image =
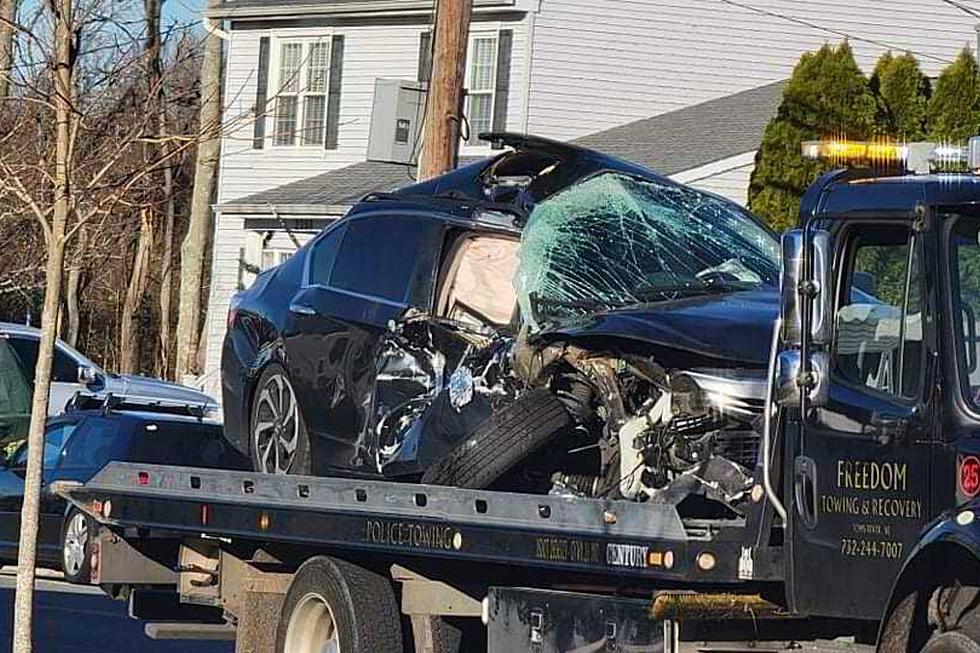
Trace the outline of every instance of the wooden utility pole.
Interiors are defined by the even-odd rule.
[[[463,90],[464,88],[469,26],[473,0],[436,0],[436,20],[434,26],[432,68],[427,98],[419,174],[419,179],[425,179],[445,173],[455,167],[459,144]]]
[[[215,181],[220,156],[221,86],[222,41],[218,34],[212,31],[205,36],[200,83],[201,91],[199,119],[200,127],[191,206],[187,229],[181,248],[180,282],[178,312],[175,380],[182,381],[184,375],[198,372],[199,337],[204,316],[202,309],[202,293],[206,264],[205,256],[212,227],[211,203],[214,195]],[[219,27],[220,21],[208,18],[212,30]],[[209,2],[210,9],[218,6],[217,0]]]

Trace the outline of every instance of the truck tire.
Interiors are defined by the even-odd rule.
[[[311,653],[338,649],[346,653],[403,653],[400,614],[390,582],[382,576],[352,564],[326,556],[317,556],[308,560],[296,571],[283,602],[276,631],[277,650],[281,653]]]
[[[965,632],[959,631],[949,631],[933,634],[923,647],[922,653],[980,653],[980,646],[975,639]]]
[[[512,404],[495,413],[462,442],[426,471],[421,483],[479,489],[487,488],[497,479],[544,445],[560,431],[571,424],[571,417],[561,402],[546,389],[538,388],[529,391],[516,399]]]
[[[277,363],[271,363],[263,371],[255,387],[249,412],[249,425],[248,432],[250,456],[255,471],[265,473],[292,474],[310,474],[312,469],[309,435],[296,399],[295,392],[285,369]]]

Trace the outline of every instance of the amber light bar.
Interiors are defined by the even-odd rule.
[[[875,164],[894,164],[903,163],[909,159],[909,147],[904,144],[885,142],[875,142],[840,140],[820,140],[802,142],[802,153],[805,158],[825,160],[839,162],[863,162]]]

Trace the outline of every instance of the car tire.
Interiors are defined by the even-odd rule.
[[[274,362],[264,369],[255,387],[249,413],[249,449],[253,467],[257,472],[285,474],[310,474],[312,469],[309,436],[298,405],[293,387],[284,368]]]
[[[90,582],[91,574],[91,540],[96,530],[95,523],[84,513],[76,509],[72,508],[66,517],[62,534],[61,561],[62,571],[66,581],[77,584],[86,584]]]
[[[980,645],[970,634],[957,630],[955,631],[937,632],[932,635],[922,648],[922,653],[980,653]]]
[[[276,631],[277,651],[285,653],[306,653],[315,651],[338,650],[348,653],[401,653],[403,649],[400,611],[390,582],[383,576],[346,562],[325,556],[317,556],[306,561],[296,572],[283,601]]]
[[[496,480],[543,446],[559,432],[571,425],[571,417],[561,402],[546,389],[538,388],[525,393],[508,406],[498,411],[434,465],[423,474],[422,483],[477,489],[487,488]]]

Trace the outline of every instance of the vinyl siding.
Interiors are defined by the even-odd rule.
[[[225,123],[227,133],[223,139],[218,204],[364,160],[367,152],[375,78],[413,79],[417,77],[419,40],[423,25],[395,25],[353,27],[233,31],[228,50],[225,74]],[[345,42],[338,141],[337,150],[326,150],[321,146],[275,147],[270,140],[273,130],[272,117],[267,115],[265,148],[252,148],[253,127],[252,112],[255,96],[260,36],[271,37],[271,51],[276,52],[276,38],[321,38],[328,41],[332,34],[344,34]],[[482,21],[475,22],[470,32],[496,31],[505,27],[514,30],[507,125],[519,130],[524,124],[526,103],[526,63],[527,33],[526,19],[518,22]],[[274,72],[269,89],[270,98],[275,94]],[[464,148],[463,154],[478,153],[485,150]]]
[[[787,78],[802,52],[841,41],[846,33],[863,70],[870,71],[876,58],[887,49],[916,53],[925,72],[933,76],[965,46],[975,44],[974,18],[938,0],[736,0],[543,0],[534,23],[528,131],[561,139],[573,138]]]
[[[736,202],[743,206],[747,206],[747,193],[751,174],[754,168],[755,151],[742,154],[672,175],[672,179],[698,189],[714,193]]]

